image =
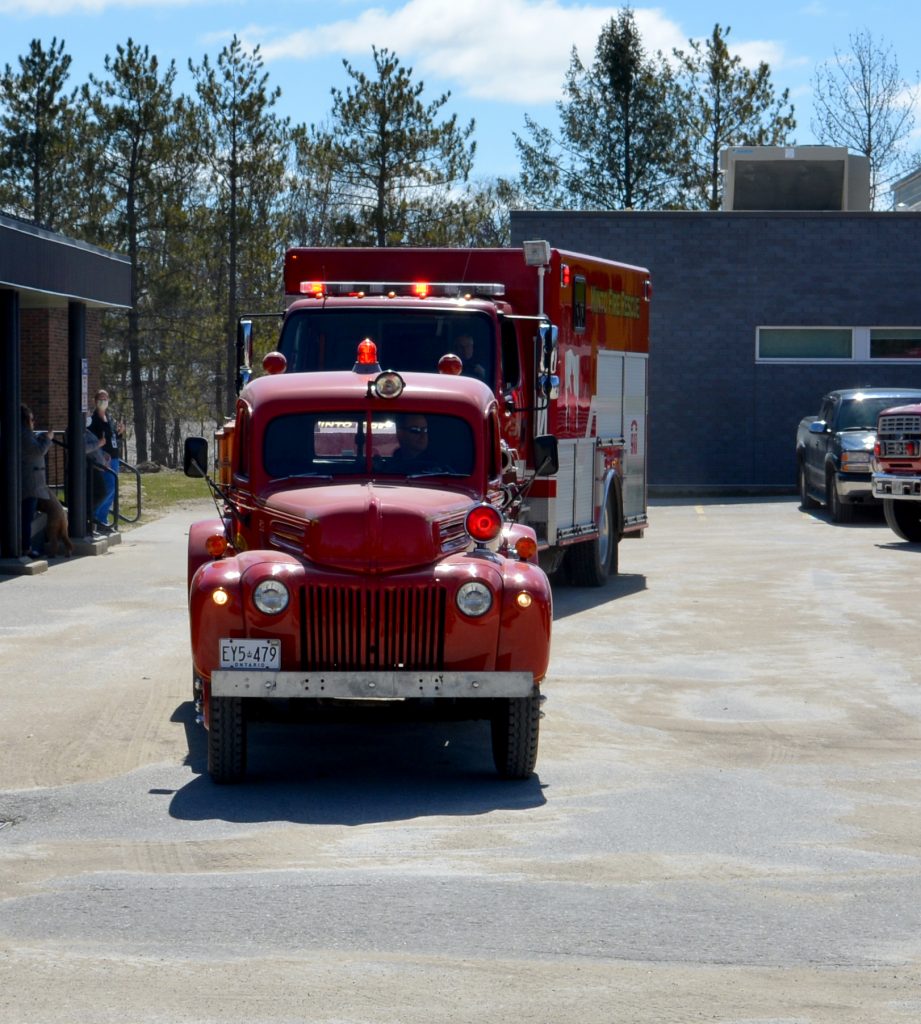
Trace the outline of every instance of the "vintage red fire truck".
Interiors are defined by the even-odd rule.
[[[640,537],[647,525],[647,377],[651,283],[647,270],[552,248],[544,241],[532,241],[521,249],[295,248],[286,252],[284,274],[287,303],[278,344],[291,372],[351,367],[356,340],[367,337],[377,344],[382,367],[432,372],[446,350],[461,355],[464,375],[478,376],[498,397],[507,481],[519,488],[534,475],[533,437],[552,433],[559,441],[559,472],[534,482],[514,517],[535,527],[542,566],[550,573],[562,567],[575,585],[600,586],[617,568],[620,537]]]
[[[907,541],[916,543],[921,542],[921,404],[911,404],[883,410],[878,419],[874,455],[874,471],[872,477],[872,494],[882,500],[887,523],[898,536]]]
[[[275,352],[265,360],[269,374],[245,385],[238,400],[225,481],[214,483],[223,503],[218,518],[193,524],[189,539],[189,600],[195,689],[208,733],[208,769],[215,782],[238,782],[246,771],[247,721],[256,701],[300,700],[326,706],[340,701],[389,708],[395,703],[491,722],[493,753],[498,771],[507,778],[528,778],[537,760],[540,684],[548,668],[552,612],[549,582],[537,563],[537,540],[532,528],[506,520],[501,511],[503,472],[497,398],[483,382],[459,376],[460,359],[446,356],[440,374],[381,372],[373,342],[361,341],[353,370],[284,375],[284,358]],[[190,437],[186,443],[186,473],[199,476],[208,464],[207,441]],[[532,439],[542,473],[558,467],[554,438]]]

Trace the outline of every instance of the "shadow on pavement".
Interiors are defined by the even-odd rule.
[[[526,781],[512,782],[500,780],[493,771],[488,723],[482,722],[406,721],[395,717],[372,723],[366,718],[333,719],[326,721],[262,720],[249,723],[247,778],[237,786],[215,786],[206,773],[206,731],[195,723],[192,702],[180,706],[172,718],[184,724],[189,742],[188,762],[197,777],[173,795],[169,812],[173,818],[190,821],[219,820],[239,823],[282,821],[306,824],[356,825],[439,815],[464,816],[484,814],[498,809],[527,810],[547,803],[537,775]]]
[[[602,587],[594,588],[577,587],[557,582],[553,584],[553,616],[556,621],[646,590],[647,586],[646,576],[642,574],[620,574],[609,579]]]

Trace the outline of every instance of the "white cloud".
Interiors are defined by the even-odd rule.
[[[259,43],[264,60],[305,59],[320,55],[367,56],[372,45],[392,49],[403,63],[411,64],[421,77],[434,77],[456,83],[457,90],[479,99],[540,104],[558,99],[573,45],[586,63],[591,61],[601,27],[619,12],[620,6],[584,4],[564,7],[558,0],[465,0],[454,4],[439,0],[410,0],[393,12],[371,7],[351,18],[292,32],[289,28],[275,36],[253,29],[239,33],[249,47]],[[633,10],[647,51],[666,51],[687,41],[679,26],[657,9]]]

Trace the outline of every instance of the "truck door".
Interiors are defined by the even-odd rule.
[[[810,489],[824,492],[825,486],[825,459],[832,436],[832,429],[837,417],[838,403],[834,396],[826,396],[821,403],[819,414],[819,419],[824,421],[827,429],[822,433],[808,433],[805,440],[805,470]]]

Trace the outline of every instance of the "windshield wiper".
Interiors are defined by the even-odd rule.
[[[459,477],[468,477],[468,473],[446,468],[440,468],[436,468],[407,475],[405,479],[416,479],[436,476]]]
[[[273,477],[271,483],[277,483],[303,479],[333,481],[333,476],[327,474],[313,473],[296,473],[281,477]]]

